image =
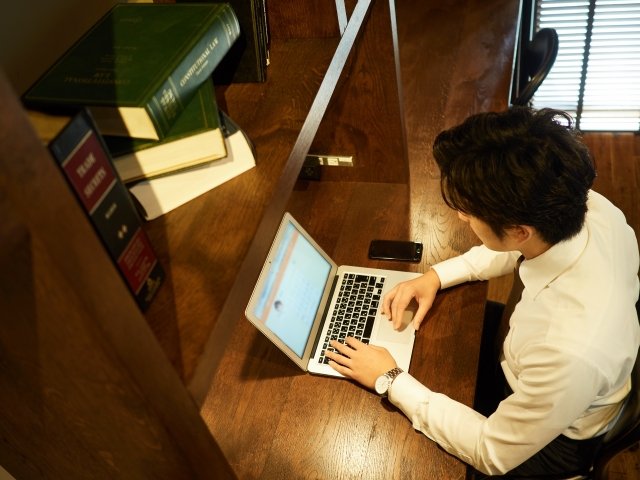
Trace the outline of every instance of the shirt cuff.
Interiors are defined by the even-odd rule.
[[[461,255],[444,261],[430,267],[436,272],[440,280],[441,285],[441,289],[447,288],[466,282],[470,280],[470,273],[468,268]]]
[[[414,428],[419,429],[423,428],[422,422],[418,421],[421,417],[426,415],[430,396],[432,391],[419,382],[407,372],[403,372],[395,378],[389,390],[388,395],[389,401],[402,410],[405,415],[412,421]]]

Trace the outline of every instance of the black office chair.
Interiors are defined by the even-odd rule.
[[[605,436],[602,449],[595,460],[592,474],[587,478],[592,478],[595,480],[608,480],[608,468],[611,461],[619,454],[636,444],[640,441],[640,361],[637,357],[631,378],[632,382],[632,389],[624,405],[621,415],[613,429]]]
[[[553,28],[543,28],[537,32],[529,43],[527,49],[521,56],[519,63],[519,70],[514,80],[515,98],[512,105],[529,106],[531,99],[538,88],[547,76],[553,65],[557,56],[559,45],[559,41],[557,33]]]

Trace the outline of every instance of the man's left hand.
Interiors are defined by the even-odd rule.
[[[366,344],[352,337],[346,339],[347,346],[334,340],[329,344],[345,356],[336,353],[327,351],[325,355],[332,360],[328,363],[332,368],[346,377],[353,379],[370,389],[374,389],[377,378],[391,370],[397,367],[397,364],[386,348]]]

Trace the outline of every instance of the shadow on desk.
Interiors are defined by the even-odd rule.
[[[259,380],[301,376],[306,374],[298,366],[247,321],[243,319],[239,321],[246,323],[245,328],[254,329],[253,333],[249,330],[248,334],[253,337],[250,341],[250,346],[247,354],[242,357],[242,367],[240,373],[240,380]]]

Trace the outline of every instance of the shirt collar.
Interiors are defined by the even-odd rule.
[[[558,243],[545,252],[534,258],[523,262],[520,268],[519,273],[526,290],[528,294],[531,298],[535,299],[539,293],[577,260],[586,247],[589,235],[586,221],[580,233],[568,240]]]

